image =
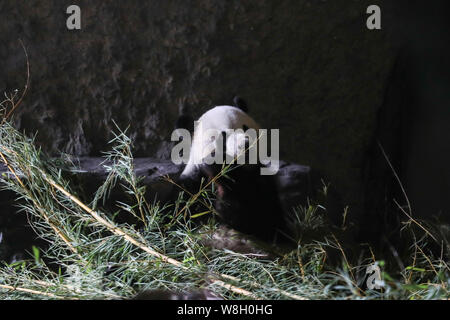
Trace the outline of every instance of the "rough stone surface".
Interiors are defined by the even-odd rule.
[[[170,160],[163,160],[151,158],[139,158],[134,160],[134,167],[136,176],[143,178],[142,183],[147,186],[147,192],[149,199],[161,201],[163,203],[176,200],[176,193],[180,190],[163,178],[168,176],[176,181],[183,168],[182,166],[173,164]],[[108,174],[103,164],[109,164],[104,162],[104,158],[97,158],[81,157],[76,165],[79,169],[76,174],[84,189],[89,194],[93,194],[104,181]]]
[[[167,159],[170,153],[170,134],[183,103],[189,103],[196,117],[213,105],[230,103],[233,95],[238,94],[248,101],[252,115],[263,127],[281,129],[281,158],[313,166],[323,172],[343,194],[345,201],[356,209],[361,203],[361,170],[365,152],[375,125],[376,110],[381,105],[388,74],[396,51],[386,31],[369,32],[365,26],[367,6],[374,1],[351,1],[347,0],[323,1],[296,0],[278,1],[167,0],[163,1],[75,1],[82,9],[82,30],[69,32],[66,28],[66,8],[74,1],[56,0],[19,2],[11,0],[0,1],[0,91],[8,91],[23,87],[25,80],[25,58],[18,39],[22,39],[28,51],[31,67],[31,85],[29,93],[15,118],[17,125],[29,133],[38,132],[37,141],[45,150],[55,153],[60,150],[79,156],[97,156],[108,147],[115,120],[121,129],[130,126],[128,131],[134,142],[135,156]],[[392,1],[375,1],[383,6],[384,22],[388,23]]]

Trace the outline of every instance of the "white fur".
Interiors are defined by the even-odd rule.
[[[234,157],[236,157],[244,154],[246,149],[246,144],[250,142],[249,141],[248,137],[243,133],[236,133],[229,135],[226,142],[226,152],[229,156]]]
[[[203,134],[205,130],[216,130],[218,134],[229,129],[243,129],[244,125],[252,129],[260,129],[259,125],[246,113],[237,107],[229,106],[216,106],[205,113],[197,120],[200,125],[201,123],[201,130],[198,130],[199,126],[196,126],[190,152],[189,159],[180,177],[186,177],[194,175],[197,172],[199,163],[198,159],[203,160],[206,156],[205,150],[209,151],[216,146],[214,139],[208,138]],[[233,149],[237,147],[238,146],[234,146]]]

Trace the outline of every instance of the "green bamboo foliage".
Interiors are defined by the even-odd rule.
[[[397,268],[377,260],[368,247],[361,246],[360,254],[355,258],[349,255],[341,234],[346,231],[326,225],[321,205],[310,202],[306,208],[300,207],[292,213],[291,221],[294,231],[293,246],[288,248],[263,247],[270,255],[243,254],[227,249],[215,249],[206,244],[213,239],[218,229],[212,205],[214,194],[211,190],[211,184],[204,183],[197,194],[188,194],[181,189],[179,200],[165,206],[155,201],[149,203],[145,196],[145,187],[134,172],[131,139],[119,129],[111,142],[112,150],[105,155],[108,177],[94,195],[76,194],[81,190],[70,177],[74,175],[74,165],[63,156],[59,159],[51,159],[34,145],[34,140],[16,130],[9,121],[3,121],[0,127],[0,159],[9,169],[1,178],[1,190],[12,190],[17,194],[18,214],[26,214],[34,231],[49,243],[48,249],[33,248],[29,259],[9,264],[3,263],[0,268],[0,299],[126,299],[134,297],[140,290],[161,289],[180,291],[207,289],[225,299],[440,299],[449,297],[449,265],[445,258],[448,254],[448,226],[436,227],[406,223],[404,232],[413,235],[410,248]],[[129,215],[140,222],[137,226],[115,221],[115,212],[107,212],[104,205],[110,201],[110,191],[116,187],[128,196],[129,201],[116,203],[116,210]],[[382,275],[384,284],[381,290],[367,290],[365,268],[375,262],[385,271]],[[204,210],[212,213],[208,223],[195,223],[193,204],[199,204]],[[443,253],[439,256],[432,256],[427,249],[427,243],[440,238]],[[339,264],[331,263],[330,252],[337,252]],[[303,234],[315,234],[314,239],[306,239]]]

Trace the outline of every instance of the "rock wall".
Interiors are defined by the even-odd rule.
[[[393,219],[398,219],[393,213],[395,208],[403,220],[406,216],[391,199],[395,199],[404,206],[409,202],[413,216],[417,219],[430,219],[434,215],[440,216],[440,223],[450,222],[450,203],[447,197],[450,189],[450,171],[448,165],[450,161],[450,43],[448,39],[450,23],[446,13],[450,10],[450,3],[446,1],[435,1],[427,3],[423,1],[402,1],[403,8],[396,15],[396,36],[402,44],[389,80],[383,104],[379,111],[374,143],[371,151],[367,156],[366,205],[365,211],[373,216],[367,220],[368,228],[376,231],[374,224],[378,216],[386,215],[384,223],[391,224]],[[402,184],[404,191],[400,187],[379,147],[378,142],[382,145],[394,168]]]
[[[276,1],[171,0],[157,1],[76,1],[56,0],[19,2],[12,0],[2,0],[0,4],[0,91],[9,91],[23,87],[25,80],[25,57],[18,40],[22,39],[27,49],[31,66],[31,87],[23,104],[15,116],[16,125],[30,133],[38,132],[37,141],[48,152],[62,151],[79,156],[97,156],[107,149],[114,127],[113,120],[133,137],[136,156],[167,158],[170,153],[170,134],[182,104],[189,102],[196,117],[213,105],[230,103],[234,93],[244,97],[250,105],[252,116],[265,128],[280,128],[281,159],[313,166],[326,174],[356,213],[362,202],[362,174],[364,159],[376,125],[376,112],[382,104],[387,81],[399,44],[392,40],[390,28],[372,32],[365,27],[367,6],[376,3],[383,7],[383,24],[393,20],[392,1],[341,0],[327,1],[294,0]],[[66,29],[66,8],[74,2],[82,8],[82,30],[70,31]]]

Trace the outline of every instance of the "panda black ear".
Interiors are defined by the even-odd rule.
[[[244,100],[238,96],[235,96],[233,99],[234,106],[238,108],[247,113],[249,112],[248,106],[245,100]]]
[[[189,115],[182,115],[178,117],[178,118],[175,125],[175,129],[185,129],[189,131],[189,132],[193,132],[194,130],[194,119]]]
[[[194,130],[194,119],[191,114],[191,110],[192,108],[190,104],[186,101],[181,101],[179,104],[179,116],[175,124],[175,129],[185,129],[192,133]]]

